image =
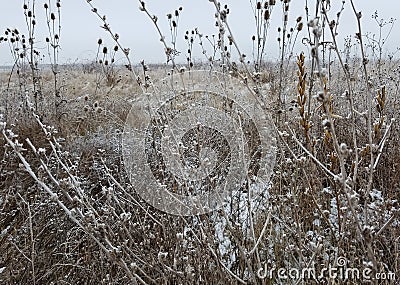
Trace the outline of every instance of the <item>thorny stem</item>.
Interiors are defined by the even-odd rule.
[[[334,29],[330,28],[332,40],[334,45],[334,49],[341,66],[346,75],[345,77],[348,88],[348,92],[347,97],[349,101],[350,105],[350,109],[352,122],[351,127],[352,125],[352,133],[354,153],[355,154],[354,167],[352,179],[353,182],[356,181],[358,173],[359,156],[358,155],[358,146],[356,132],[356,119],[353,94],[352,86],[350,80],[350,76],[349,72],[345,67],[342,57],[338,49],[336,38],[336,34],[337,22],[336,27],[334,31]],[[322,8],[323,14],[329,24],[330,22],[328,18],[328,13],[323,5]],[[351,183],[352,190],[356,183]]]
[[[133,78],[136,83],[138,76],[134,70],[133,67],[131,60],[129,56],[129,49],[124,48],[120,42],[119,40],[119,36],[118,35],[113,33],[110,26],[107,22],[104,16],[101,16],[97,10],[92,4],[90,0],[86,0],[86,1],[91,8],[93,13],[103,22],[103,24],[102,28],[106,30],[111,36],[114,41],[123,52],[124,55],[128,63],[127,68],[133,76],[135,78]],[[144,94],[145,90],[144,87],[140,85],[139,86],[143,92]]]
[[[351,4],[355,15],[357,20],[358,30],[358,39],[360,43],[360,48],[362,59],[362,65],[364,74],[367,93],[367,99],[366,97],[368,110],[367,120],[368,136],[370,151],[370,156],[369,175],[369,179],[365,195],[368,197],[371,191],[373,186],[374,166],[374,160],[375,160],[373,148],[373,140],[372,133],[373,135],[372,124],[372,108],[371,91],[372,85],[369,81],[367,66],[368,61],[365,53],[362,36],[361,19],[361,12],[357,12],[354,4],[352,0],[351,0]],[[365,199],[364,207],[365,211],[364,216],[366,226],[369,224],[368,214],[367,207],[367,199]]]
[[[283,12],[284,16],[282,32],[282,37],[281,41],[282,41],[281,51],[281,55],[279,69],[279,104],[278,102],[279,106],[280,109],[285,108],[286,100],[286,96],[282,94],[283,81],[284,75],[284,60],[286,44],[286,37],[287,27],[288,17],[288,13],[286,10],[286,5],[289,5],[289,1],[288,3],[283,3]]]
[[[245,69],[246,74],[256,83],[253,77],[247,64],[244,59],[243,54],[240,49],[236,41],[232,31],[228,22],[227,21],[227,17],[225,16],[226,17],[222,17],[222,21],[227,29],[229,34],[229,36],[239,56],[240,60],[240,61],[243,65]],[[265,99],[261,93],[260,95],[260,90],[258,85],[256,84],[253,89],[249,84],[249,83],[246,76],[245,78],[240,72],[238,74],[244,83],[247,89],[263,108],[267,108],[268,105]],[[209,1],[213,3],[219,17],[221,14],[221,9],[219,5],[218,4],[217,0],[211,0]]]
[[[29,61],[29,65],[31,69],[33,84],[33,91],[35,102],[35,110],[38,111],[39,105],[38,98],[39,92],[39,80],[37,72],[38,72],[37,67],[37,62],[35,62],[35,37],[34,39],[35,31],[35,25],[33,21],[35,21],[35,0],[33,0],[32,5],[32,10],[28,11],[28,14],[26,11],[24,12],[25,16],[26,26],[27,24],[28,33],[29,39],[28,37],[29,49],[30,49],[29,54],[30,58]],[[39,99],[41,99],[41,95],[40,97]]]
[[[154,25],[160,38],[160,40],[162,43],[164,47],[166,55],[167,55],[167,60],[171,60],[171,61],[173,65],[173,69],[177,69],[177,67],[174,59],[174,55],[168,53],[173,53],[174,51],[174,49],[173,49],[168,46],[164,36],[157,22],[157,18],[156,16],[152,16],[146,6],[144,1],[138,0],[138,1],[140,5],[140,10],[144,12],[150,18]]]
[[[214,257],[217,262],[235,279],[241,284],[247,284],[247,282],[246,282],[229,269],[217,255],[213,248],[211,247],[209,243],[207,243],[207,247],[210,251]],[[203,225],[200,225],[200,229],[202,234],[202,236],[206,236],[205,232],[202,226]],[[192,232],[198,240],[200,243],[200,239],[192,230]],[[229,220],[225,216],[227,224],[229,224]]]
[[[18,193],[19,198],[27,205],[28,211],[29,226],[31,242],[31,256],[30,260],[32,269],[32,275],[33,283],[34,285],[36,284],[35,265],[35,239],[33,231],[32,215],[30,205],[22,196]]]

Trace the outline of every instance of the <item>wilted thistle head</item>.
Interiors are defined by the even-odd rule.
[[[257,9],[261,9],[262,7],[262,6],[261,2],[257,2]]]
[[[107,50],[108,52],[107,48],[108,47],[103,47],[103,54],[107,54]]]
[[[102,43],[102,39],[98,39],[98,45],[101,45]]]
[[[274,0],[269,0],[269,4],[270,6],[274,6],[276,3],[276,1]]]
[[[48,9],[48,4],[46,2],[44,5],[45,10],[46,9]]]

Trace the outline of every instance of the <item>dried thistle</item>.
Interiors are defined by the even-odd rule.
[[[385,116],[384,112],[386,100],[386,86],[382,86],[377,92],[376,101],[377,101],[376,108],[379,117],[378,117],[377,121],[374,125],[374,134],[375,138],[380,139],[381,135],[381,131],[385,121]]]
[[[305,110],[306,103],[307,99],[306,90],[306,82],[305,61],[305,57],[303,52],[297,58],[297,65],[298,69],[297,73],[298,77],[297,90],[298,95],[297,96],[297,102],[299,106],[300,120],[300,124],[304,131],[304,135],[308,144],[311,146],[310,136],[309,132],[312,126],[308,116]]]

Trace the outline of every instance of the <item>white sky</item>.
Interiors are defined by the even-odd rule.
[[[120,35],[120,42],[131,49],[131,58],[133,63],[139,63],[143,58],[146,62],[157,63],[165,62],[165,56],[157,33],[153,25],[143,12],[138,11],[138,0],[92,0],[93,5],[98,8],[100,14],[105,14],[113,30]],[[62,10],[62,22],[60,62],[86,61],[94,59],[97,48],[97,39],[102,38],[110,47],[114,46],[109,36],[100,27],[101,23],[97,17],[91,12],[86,0],[61,0]],[[170,39],[166,14],[171,13],[179,7],[183,7],[179,25],[178,48],[184,54],[187,49],[187,45],[183,40],[185,31],[196,27],[205,35],[217,34],[217,30],[214,25],[214,12],[212,3],[206,0],[147,0],[146,4],[152,14],[156,14],[167,39]],[[254,18],[250,4],[250,0],[225,0],[220,3],[230,6],[230,22],[235,36],[244,53],[250,57],[252,44],[251,37],[255,32]],[[369,1],[363,0],[354,0],[356,7],[363,13],[363,33],[370,32],[378,34],[379,30],[371,16],[377,9],[381,19],[395,18],[400,6],[400,2],[396,0]],[[23,1],[0,0],[1,15],[0,20],[0,32],[2,36],[6,28],[18,28],[22,33],[26,33],[26,27],[22,7]],[[277,0],[277,5],[273,12],[267,52],[267,58],[274,60],[278,54],[277,40],[278,35],[277,28],[282,24],[281,2]],[[47,55],[45,39],[48,34],[43,4],[49,0],[36,0],[36,8],[37,29],[36,38],[37,46],[43,54]],[[339,39],[356,33],[356,21],[350,5],[350,1],[346,0],[345,9],[339,27]],[[289,18],[289,27],[293,26],[298,15],[305,17],[305,0],[292,0],[290,5]],[[387,51],[395,51],[400,42],[400,22],[396,21],[391,35],[386,45]],[[3,43],[0,46],[0,65],[9,65],[13,63],[7,44]],[[341,0],[331,0],[333,6],[331,12],[332,19],[336,17]],[[301,38],[307,34],[303,34],[298,41],[297,50],[306,49],[301,43]],[[316,0],[308,0],[312,15]],[[202,58],[199,47],[195,46],[197,58]],[[55,7],[55,0],[52,0],[52,6]],[[344,48],[342,40],[340,49]]]

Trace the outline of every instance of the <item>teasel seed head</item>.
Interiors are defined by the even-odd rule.
[[[270,14],[269,10],[265,10],[264,15],[264,20],[267,21],[270,19]]]
[[[300,32],[303,28],[303,24],[301,21],[297,26],[297,31],[299,31]]]

